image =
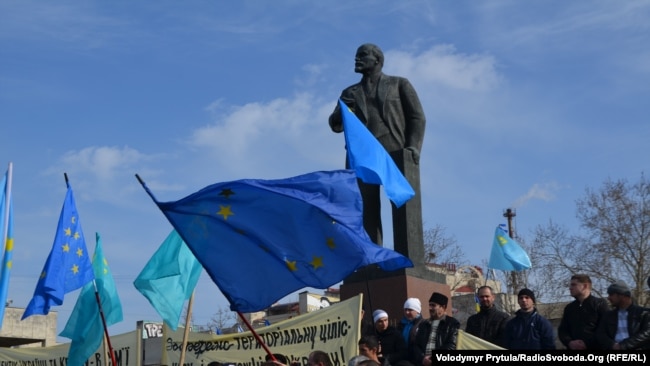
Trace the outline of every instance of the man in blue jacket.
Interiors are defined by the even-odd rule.
[[[532,290],[525,288],[518,292],[518,303],[521,309],[516,312],[515,317],[506,323],[505,332],[505,348],[515,350],[554,350],[555,348],[553,327],[549,321],[537,312],[535,305],[535,296]]]

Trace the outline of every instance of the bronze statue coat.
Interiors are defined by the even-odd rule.
[[[343,90],[340,98],[368,128],[381,143],[389,153],[402,149],[409,148],[414,149],[419,158],[423,140],[425,127],[425,118],[420,101],[412,85],[406,78],[381,74],[378,81],[376,102],[382,120],[368,120],[368,104],[374,101],[368,101],[361,82],[350,86]],[[343,128],[340,110],[338,104],[329,119],[330,126],[334,132],[342,132]]]

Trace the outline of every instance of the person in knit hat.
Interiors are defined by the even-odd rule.
[[[383,365],[388,364],[395,365],[400,361],[406,358],[406,344],[395,326],[389,324],[389,318],[387,312],[381,309],[378,309],[373,312],[373,319],[375,326],[375,331],[374,336],[378,339],[380,346],[378,357],[380,361]]]
[[[450,316],[446,315],[448,303],[448,297],[443,294],[438,292],[434,292],[429,299],[429,310],[430,318],[420,323],[416,335],[415,343],[410,353],[410,362],[415,365],[430,366],[432,362],[433,353],[437,350],[456,350],[458,332],[460,325],[458,320]]]
[[[637,350],[650,349],[650,310],[636,305],[633,302],[630,288],[622,281],[616,281],[607,288],[608,299],[614,309],[607,312],[596,330],[596,339],[600,347],[607,350]],[[626,319],[622,323],[620,319]]]
[[[536,301],[534,292],[528,288],[524,288],[518,292],[518,303],[521,309],[516,312],[515,317],[507,322],[505,329],[504,347],[513,350],[552,350],[556,349],[554,339],[554,332],[552,324],[546,318],[539,314],[535,306]]]
[[[403,307],[404,311],[404,315],[401,320],[398,326],[398,330],[401,334],[406,344],[407,352],[413,345],[415,341],[415,337],[419,325],[423,319],[421,315],[421,301],[417,298],[408,298],[405,302]]]

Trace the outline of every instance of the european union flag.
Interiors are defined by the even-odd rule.
[[[103,252],[100,235],[96,232],[96,245],[92,263],[95,277],[95,281],[86,284],[82,289],[69,319],[60,335],[71,339],[71,343],[69,348],[67,364],[72,365],[83,365],[97,351],[101,344],[105,333],[95,293],[97,291],[101,302],[101,306],[107,327],[123,320],[122,308],[113,277]]]
[[[134,282],[134,287],[145,296],[167,325],[173,330],[177,329],[185,301],[190,298],[199,279],[202,270],[202,266],[175,230],[172,231],[147,263]]]
[[[397,252],[374,244],[364,230],[362,220],[362,204],[355,173],[351,169],[327,172],[315,172],[291,178],[274,180],[261,180],[247,179],[211,185],[178,201],[156,203],[229,301],[233,311],[252,312],[265,309],[281,298],[303,287],[326,288],[339,282],[360,267],[375,263],[385,270],[394,270],[414,266],[410,260]],[[144,187],[155,201],[150,191]]]
[[[499,226],[496,227],[488,268],[497,269],[507,271],[521,271],[532,267],[529,257],[523,248],[507,234],[505,230]]]
[[[414,190],[385,149],[343,101],[339,99],[339,104],[342,115],[347,152],[350,168],[355,171],[359,179],[366,183],[382,185],[388,197],[397,207],[401,206],[415,195]]]
[[[94,279],[93,269],[86,245],[72,190],[69,185],[60,216],[52,248],[49,254],[38,282],[32,299],[25,310],[21,320],[33,315],[48,315],[51,306],[62,304],[66,293],[80,288]]]
[[[3,227],[2,233],[2,241],[4,244],[4,254],[2,262],[2,268],[0,271],[0,330],[2,327],[5,310],[5,303],[7,298],[9,285],[9,278],[12,265],[13,249],[13,211],[11,193],[11,186],[12,164],[10,163],[8,170],[4,177],[0,187],[2,191],[0,194],[0,223]]]

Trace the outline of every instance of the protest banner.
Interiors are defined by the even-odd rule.
[[[329,354],[334,366],[344,366],[350,358],[358,354],[357,343],[360,337],[360,318],[362,294],[316,311],[279,322],[266,327],[255,329],[272,353],[279,353],[288,357],[291,361],[306,365],[308,356],[311,351],[320,350]],[[264,363],[266,354],[251,332],[247,332],[219,335],[196,333],[190,333],[186,348],[184,365],[206,365],[213,361],[240,366],[258,366]],[[183,333],[181,329],[173,331],[164,324],[163,329],[163,346],[162,365],[178,366],[182,345]]]
[[[67,366],[68,352],[71,343],[65,343],[54,346],[46,347],[1,348],[0,349],[0,365],[13,365],[18,366],[22,365],[47,366]],[[111,342],[116,354],[116,362],[118,366],[137,366],[138,357],[140,352],[137,349],[137,338],[136,331],[132,331],[124,334],[116,335],[111,337]],[[103,355],[103,347],[100,347],[88,360],[87,364],[94,366],[105,366],[109,365],[110,359]]]

